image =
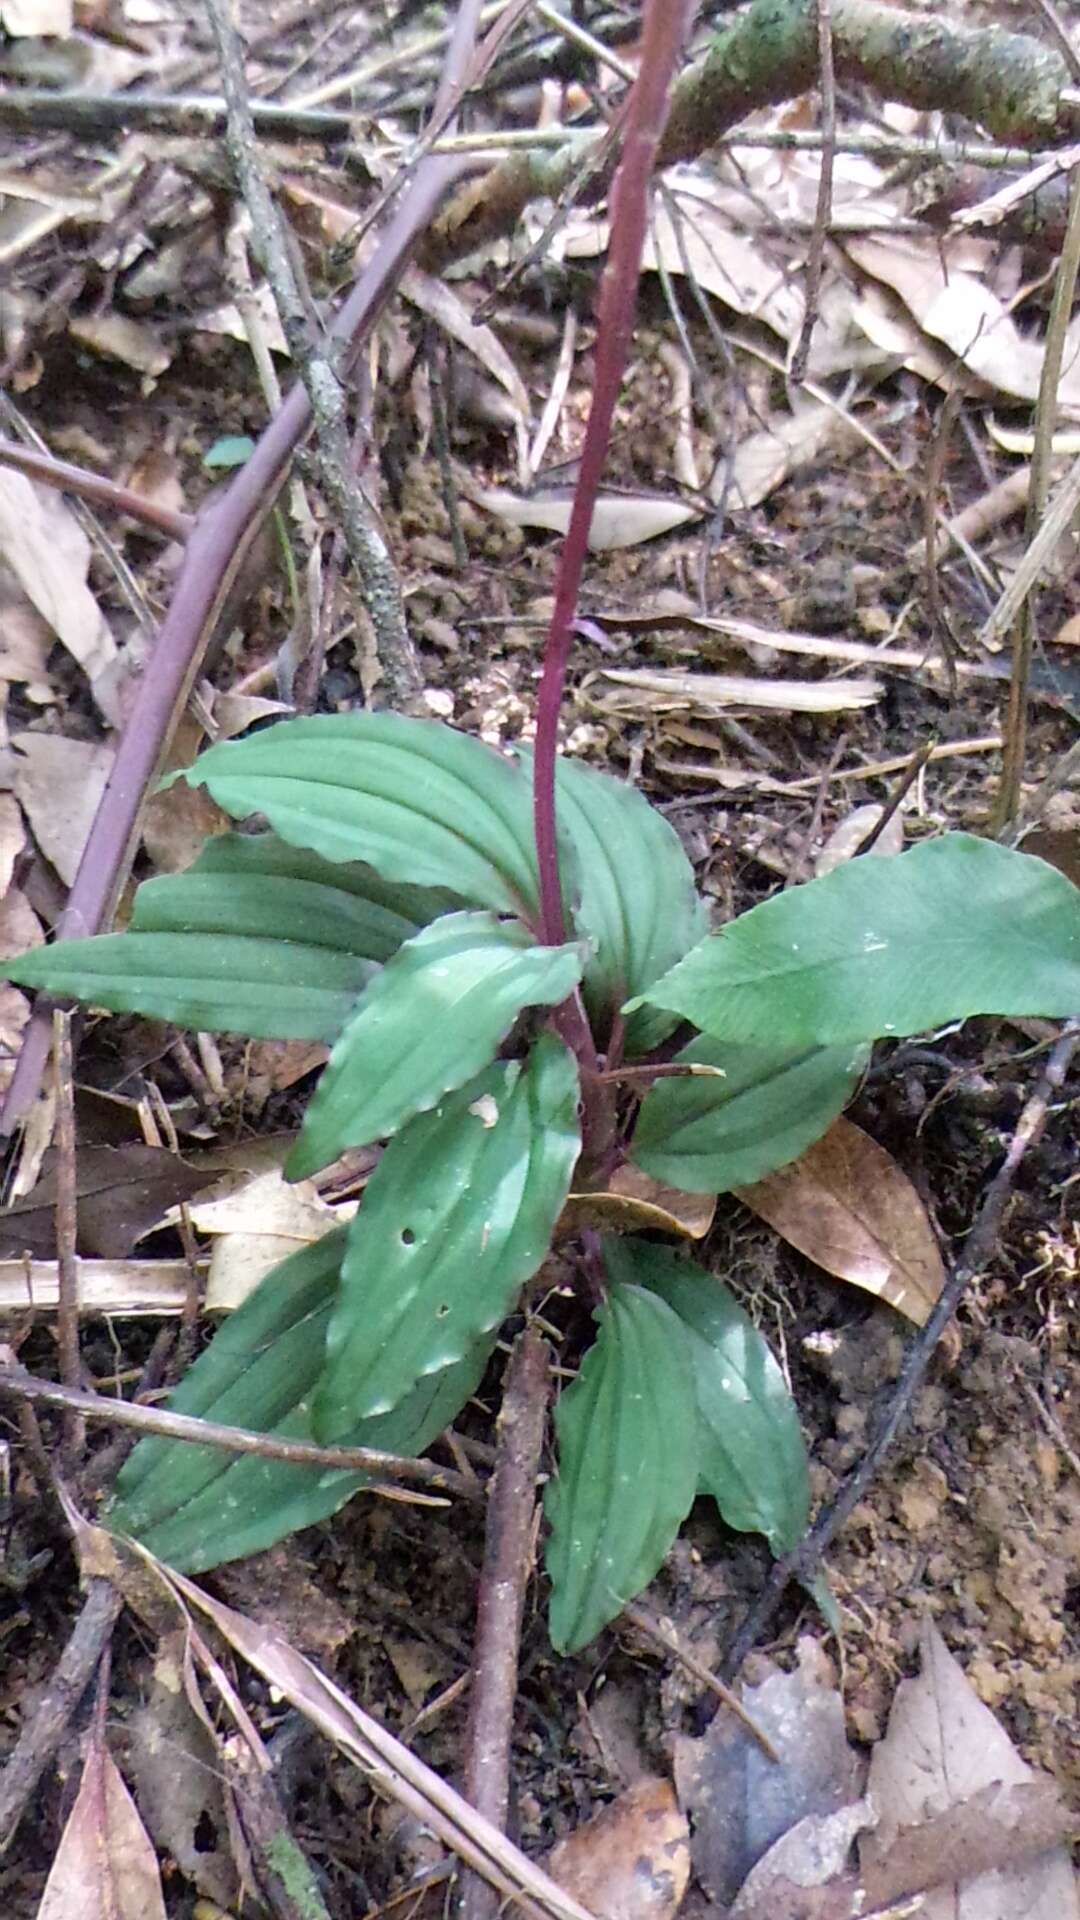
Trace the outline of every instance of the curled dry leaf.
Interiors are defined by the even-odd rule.
[[[146,1145],[130,1144],[119,1147],[95,1145],[79,1149],[76,1167],[77,1251],[107,1259],[124,1259],[139,1241],[161,1224],[170,1209],[209,1183],[210,1175],[194,1171],[176,1154]],[[55,1248],[56,1175],[47,1161],[43,1174],[31,1192],[8,1206],[0,1220],[0,1258],[16,1259],[25,1252],[47,1257]]]
[[[660,670],[605,668],[603,680],[633,691],[624,701],[626,706],[681,709],[706,715],[735,705],[784,712],[828,713],[864,708],[873,704],[881,697],[881,683],[873,678],[814,682]]]
[[[721,1712],[701,1738],[678,1737],[675,1747],[675,1774],[680,1803],[692,1820],[692,1855],[696,1876],[712,1900],[726,1908],[759,1860],[801,1820],[837,1814],[856,1800],[859,1764],[845,1737],[843,1705],[828,1664],[817,1643],[805,1636],[798,1644],[799,1668],[793,1673],[772,1673],[758,1686],[741,1689],[744,1706],[779,1754],[779,1763],[770,1759],[742,1723]]]
[[[826,1271],[887,1301],[919,1326],[925,1323],[944,1283],[944,1267],[930,1220],[915,1187],[887,1151],[843,1116],[796,1161],[752,1185],[736,1189],[737,1196],[789,1242]]]
[[[87,584],[90,544],[74,514],[55,490],[35,485],[20,473],[0,469],[0,553],[32,604],[84,671],[93,689],[117,656],[116,643]]]
[[[913,1860],[905,1866],[899,1843],[913,1848],[913,1835],[901,1831],[930,1823],[937,1828],[937,1862],[952,1870],[976,1861],[968,1840],[984,1846],[988,1837],[988,1821],[1000,1829],[1003,1862],[1010,1861],[1009,1832],[1022,1836],[1025,1820],[1050,1849],[1024,1864],[1003,1864],[964,1883],[931,1891],[921,1911],[922,1920],[1078,1920],[1080,1900],[1067,1848],[1053,1845],[1053,1817],[1006,1790],[1052,1784],[1036,1774],[1021,1758],[995,1715],[982,1703],[932,1622],[927,1621],[922,1638],[920,1676],[899,1685],[885,1735],[872,1754],[868,1790],[882,1812],[881,1825],[859,1846],[864,1880],[885,1889],[913,1871]],[[949,1809],[958,1817],[953,1833],[938,1820]],[[919,1846],[922,1871],[927,1871],[926,1832]],[[961,1807],[977,1795],[980,1803],[965,1813]]]
[[[608,491],[598,496],[590,524],[588,546],[594,552],[628,547],[647,541],[702,517],[700,508],[677,498],[649,493],[616,493]],[[565,533],[569,525],[573,501],[572,488],[540,489],[529,495],[519,495],[503,488],[464,488],[475,502],[508,524]]]
[[[156,1856],[125,1783],[100,1739],[91,1733],[78,1794],[60,1841],[37,1913],[37,1920],[156,1920],[167,1920]]]
[[[558,1235],[575,1234],[586,1226],[617,1233],[663,1232],[683,1239],[700,1240],[708,1233],[716,1210],[716,1195],[687,1193],[652,1178],[628,1162],[614,1172],[606,1190],[569,1194],[556,1230]]]
[[[13,784],[39,847],[66,885],[71,885],[115,756],[113,746],[54,735],[26,732],[12,736],[12,745],[17,751]]]
[[[605,1916],[605,1920],[672,1920],[687,1888],[690,1868],[689,1828],[669,1781],[647,1776],[620,1794],[618,1798],[553,1849],[546,1863],[552,1878],[593,1913]]]
[[[238,1184],[232,1175],[223,1184],[225,1190],[194,1203],[188,1210],[196,1232],[213,1239],[205,1303],[209,1311],[238,1307],[265,1274],[280,1261],[318,1239],[356,1212],[355,1202],[333,1209],[320,1198],[313,1181],[285,1182],[279,1166],[264,1170]]]
[[[830,834],[814,861],[814,876],[820,878],[854,856],[867,838],[878,826],[884,814],[884,807],[877,803],[869,803],[854,809],[840,821]],[[882,830],[868,853],[878,857],[890,857],[903,851],[904,834],[902,813],[897,809]]]
[[[44,937],[40,924],[21,891],[10,886],[0,901],[0,971],[3,960],[41,944]],[[30,1001],[17,987],[0,981],[0,1091],[9,1084],[23,1031],[30,1016]],[[13,843],[9,840],[6,847],[14,861]],[[6,801],[10,796],[0,796],[0,801]]]

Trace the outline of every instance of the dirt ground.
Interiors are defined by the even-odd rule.
[[[880,380],[862,417],[895,460],[859,440],[791,475],[766,500],[591,559],[583,611],[602,621],[601,637],[575,648],[566,743],[596,764],[636,776],[677,827],[719,918],[750,905],[807,864],[853,807],[889,798],[897,773],[847,777],[849,771],[1001,731],[1003,655],[963,649],[971,669],[949,693],[922,569],[910,556],[923,534],[925,478],[942,402],[934,388],[903,368]],[[899,1442],[828,1560],[844,1629],[839,1658],[850,1729],[860,1743],[878,1739],[927,1611],[1028,1760],[1080,1795],[1077,1689],[1080,1682],[1080,1231],[1076,1073],[1040,1144],[1025,1162],[991,1274],[973,1290],[954,1350],[938,1358]],[[373,407],[381,506],[435,710],[495,741],[528,733],[559,546],[553,533],[510,526],[468,497],[477,487],[514,486],[513,437],[464,367],[402,306],[388,320]],[[462,1505],[437,1515],[360,1496],[335,1519],[209,1580],[223,1599],[274,1622],[441,1772],[458,1770],[482,1533],[479,1516]],[[39,306],[9,391],[53,452],[195,505],[211,483],[200,461],[223,435],[256,434],[265,416],[245,347],[198,324],[229,293],[212,247],[186,285],[136,309],[169,339],[170,364],[155,378],[79,346],[47,303],[74,262],[78,311],[125,303],[89,229],[38,245],[18,265]],[[556,1659],[545,1637],[543,1582],[530,1587],[515,1734],[513,1832],[527,1852],[543,1852],[645,1767],[665,1770],[672,1739],[708,1717],[699,1684],[630,1629],[610,1631],[576,1659]],[[891,1308],[829,1278],[727,1195],[699,1256],[732,1286],[780,1355],[800,1407],[819,1501],[859,1457],[880,1391],[895,1377],[909,1328]],[[948,1260],[1009,1140],[1046,1033],[1038,1023],[975,1021],[961,1031],[881,1048],[850,1115],[895,1156],[928,1205]],[[211,1106],[172,1034],[131,1018],[91,1023],[78,1056],[80,1146],[131,1135],[131,1108],[153,1084],[185,1147],[294,1128],[310,1078],[280,1091],[247,1072],[241,1044],[220,1043],[227,1092]],[[249,1678],[247,1704],[291,1768],[290,1814],[336,1914],[382,1909],[433,1847],[376,1800],[358,1775]],[[0,1755],[9,1750],[80,1605],[75,1567],[61,1517],[40,1498],[7,1417],[13,1472],[5,1569],[0,1574]],[[927,668],[881,668],[882,696],[863,708],[824,714],[738,706],[703,713],[604,669],[756,673],[773,681],[836,674],[835,666],[678,623],[701,610],[764,627],[902,645],[932,660]],[[702,1501],[648,1598],[699,1662],[714,1667],[768,1570],[761,1543],[728,1533]],[[551,386],[567,302],[580,312],[578,348],[555,442],[570,480],[590,391],[589,306],[599,267],[587,258],[566,267],[533,266],[494,317],[538,410]],[[675,334],[662,288],[648,278],[607,473],[622,488],[670,491],[681,427],[669,357]],[[211,674],[217,688],[275,695],[274,664],[289,623],[285,581],[265,551]],[[696,359],[692,440],[704,463],[716,431],[739,437],[783,380],[756,386],[724,364],[722,331],[686,300],[682,317]],[[994,749],[931,761],[911,798],[908,832],[985,826],[1001,765]],[[19,1920],[34,1913],[69,1798],[75,1747],[70,1741],[0,1869],[0,1904]],[[1039,663],[1026,770],[1031,790],[1074,740],[1080,671],[1074,647],[1048,645]],[[47,660],[51,705],[10,684],[6,726],[95,741],[104,732],[81,673],[57,646]],[[345,598],[319,686],[318,709],[341,712],[362,701],[366,638]],[[149,1683],[152,1648],[128,1623],[114,1641],[110,1725],[121,1757]],[[102,1382],[134,1379],[157,1328],[123,1318],[87,1326],[85,1364]],[[450,433],[467,561],[456,559],[445,483],[431,442],[429,360],[437,352],[455,398]],[[109,527],[152,610],[165,605],[176,556],[132,526]],[[957,431],[942,467],[942,500],[951,514],[986,490],[986,450]],[[973,576],[957,564],[940,576],[952,629],[968,637],[985,611]],[[1040,628],[1050,638],[1080,614],[1080,589],[1065,571],[1041,599]],[[491,1443],[502,1357],[458,1425],[475,1443]],[[1078,860],[1080,795],[1060,793],[1047,820],[1062,859]],[[56,1369],[51,1328],[7,1321],[32,1372]],[[814,1614],[792,1593],[767,1643],[782,1663]],[[121,636],[133,624],[100,551],[90,581]],[[31,899],[48,919],[63,896],[49,862],[32,852]],[[454,290],[471,305],[498,286],[498,271],[473,265]],[[170,1913],[191,1913],[191,1886],[178,1874],[165,1882]],[[162,1228],[139,1254],[180,1255],[176,1232]],[[1018,534],[1004,529],[989,559],[1007,568]],[[1041,293],[1024,310],[1032,328],[1046,318]]]

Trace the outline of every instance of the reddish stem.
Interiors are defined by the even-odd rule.
[[[694,0],[646,0],[639,72],[625,107],[622,151],[611,190],[609,252],[599,294],[593,395],[569,527],[563,547],[539,693],[534,768],[534,828],[539,872],[542,939],[556,946],[566,938],[556,834],[555,779],[558,722],[590,528],[633,328],[641,254],[646,232],[650,177],[665,121],[674,70],[694,8]]]

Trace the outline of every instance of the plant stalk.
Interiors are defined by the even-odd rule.
[[[547,944],[560,945],[566,937],[558,854],[555,803],[555,776],[558,724],[589,533],[632,334],[642,250],[646,232],[650,178],[666,117],[675,67],[694,8],[694,0],[647,0],[639,73],[624,111],[622,149],[611,192],[611,239],[598,302],[594,388],[570,522],[562,552],[538,698],[537,729],[534,762],[534,827],[540,886],[541,938]]]

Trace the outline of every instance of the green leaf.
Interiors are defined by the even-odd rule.
[[[245,464],[254,450],[254,441],[247,435],[222,436],[211,446],[203,457],[203,466],[207,469],[233,469]]]
[[[657,1080],[642,1101],[630,1147],[631,1159],[649,1175],[687,1192],[723,1192],[752,1183],[793,1160],[825,1132],[850,1099],[868,1058],[868,1050],[850,1045],[816,1049],[735,1045],[708,1035],[697,1035],[675,1059],[722,1067],[725,1077],[673,1077]]]
[[[597,1315],[598,1337],[585,1356],[577,1380],[561,1396],[556,1413],[559,1471],[546,1490],[545,1507],[550,1530],[546,1562],[553,1588],[549,1616],[550,1635],[557,1652],[573,1652],[584,1646],[648,1584],[660,1567],[693,1500],[698,1472],[698,1429],[689,1343],[678,1317],[656,1294],[631,1285],[619,1285]]]
[[[693,870],[676,832],[635,787],[563,757],[557,763],[557,805],[559,820],[576,851],[579,897],[574,916],[578,930],[594,943],[595,953],[583,976],[586,1007],[602,1033],[624,1000],[645,990],[702,938],[707,928],[706,910],[696,891]],[[641,1006],[627,1021],[623,1050],[631,1058],[649,1051],[670,1033],[678,1021],[653,1007]]]
[[[133,1535],[172,1566],[190,1574],[268,1547],[294,1531],[331,1515],[368,1481],[360,1472],[304,1466],[154,1437],[141,1441],[121,1470],[105,1520],[115,1530]],[[310,1401],[324,1361],[325,1338],[345,1245],[345,1229],[337,1229],[277,1266],[221,1328],[170,1399],[170,1409],[287,1438],[312,1440]],[[423,1452],[453,1419],[480,1381],[493,1343],[488,1339],[453,1366],[424,1380],[391,1415],[357,1423],[341,1442],[414,1456]]]
[[[613,1283],[644,1286],[664,1301],[681,1322],[692,1360],[699,1421],[699,1490],[713,1496],[727,1524],[738,1530],[762,1532],[777,1556],[792,1549],[805,1533],[809,1512],[808,1463],[797,1412],[782,1373],[768,1346],[729,1292],[716,1278],[659,1245],[611,1236],[603,1241],[604,1260]]]
[[[489,1061],[524,1006],[558,1004],[572,992],[580,977],[582,958],[576,947],[537,947],[519,922],[501,922],[487,912],[462,912],[444,916],[404,945],[373,980],[336,1043],[304,1119],[299,1139],[285,1169],[290,1178],[303,1178],[332,1162],[342,1151],[393,1134],[411,1115],[431,1109],[446,1093],[464,1084]]]
[[[361,956],[299,941],[231,934],[130,932],[55,943],[4,964],[7,977],[19,984],[115,1011],[132,1012],[204,1031],[224,1031],[255,1037],[330,1040],[340,1031],[375,969]]]
[[[734,1040],[802,1048],[910,1034],[978,1013],[1066,1017],[1080,1010],[1080,890],[1045,861],[957,832],[924,843],[894,860],[854,859],[824,877],[776,895],[704,941],[641,999],[683,1015],[705,1030]]]
[[[334,861],[365,860],[387,880],[448,889],[470,904],[536,918],[538,885],[534,857],[530,784],[520,769],[477,740],[440,724],[383,711],[287,719],[242,740],[223,742],[209,749],[184,776],[192,785],[205,785],[219,805],[236,819],[263,813],[280,838]]]
[[[577,1071],[572,1054],[551,1034],[539,1037],[524,1067],[517,1063],[495,1064],[442,1102],[435,1111],[418,1116],[390,1143],[367,1186],[359,1212],[350,1227],[340,1289],[327,1342],[327,1364],[316,1398],[315,1425],[321,1439],[332,1440],[357,1420],[394,1408],[421,1378],[456,1361],[504,1320],[524,1283],[536,1272],[548,1250],[580,1148]]]
[[[130,927],[135,932],[189,932],[242,935],[291,941],[302,935],[304,943],[351,953],[374,962],[384,962],[423,925],[458,904],[448,893],[391,885],[362,863],[332,863],[309,851],[291,847],[274,834],[227,834],[211,837],[196,862],[182,873],[157,877],[138,887]]]

